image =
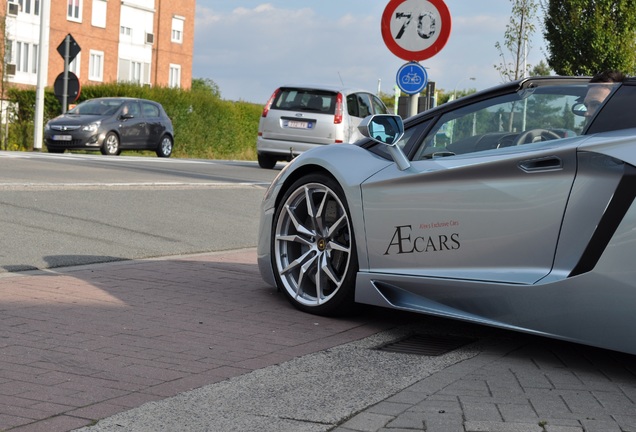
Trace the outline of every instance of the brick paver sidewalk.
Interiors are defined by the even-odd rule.
[[[0,430],[57,432],[82,427],[94,421],[137,406],[294,358],[365,337],[392,326],[391,319],[362,315],[353,319],[329,319],[312,316],[296,311],[272,288],[263,283],[257,270],[255,250],[153,260],[121,262],[27,274],[3,274],[0,280]]]
[[[332,432],[402,432],[406,431],[449,432],[636,432],[636,358],[630,355],[542,338],[510,333],[506,338],[490,340],[478,356],[454,365],[424,379],[350,419]]]

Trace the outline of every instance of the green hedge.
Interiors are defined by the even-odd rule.
[[[161,103],[172,121],[175,131],[175,144],[172,157],[211,159],[256,160],[256,139],[262,106],[241,101],[227,101],[220,98],[217,90],[205,84],[194,86],[192,90],[185,90],[161,87],[144,87],[136,85],[119,83],[82,87],[79,102],[93,98],[111,96],[121,96],[145,98]],[[11,120],[8,130],[8,137],[2,140],[2,148],[6,150],[22,150],[29,151],[33,149],[35,90],[23,90],[12,88],[7,93],[13,108],[10,113]],[[46,89],[45,95],[44,122],[60,114],[61,104],[50,89]]]

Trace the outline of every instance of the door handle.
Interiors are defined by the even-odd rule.
[[[546,157],[522,161],[518,163],[518,167],[525,172],[538,172],[543,171],[558,170],[563,168],[563,162],[560,157],[554,156]]]

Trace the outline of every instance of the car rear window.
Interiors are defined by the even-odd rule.
[[[336,93],[332,92],[308,89],[283,88],[278,94],[271,107],[271,109],[308,112],[328,114],[334,114],[336,106]]]

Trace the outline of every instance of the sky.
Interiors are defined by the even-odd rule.
[[[406,62],[391,52],[381,36],[381,18],[389,0],[196,0],[195,34],[192,78],[208,78],[218,85],[223,99],[264,104],[277,87],[287,84],[317,84],[340,85],[393,94],[398,70]],[[435,82],[436,88],[451,92],[470,88],[480,90],[503,83],[496,66],[502,61],[494,44],[503,42],[512,7],[511,0],[443,0],[451,14],[451,31],[448,41],[437,54],[419,63],[426,68],[429,82]],[[528,51],[528,64],[535,65],[546,57],[540,22],[536,22],[533,40]]]

